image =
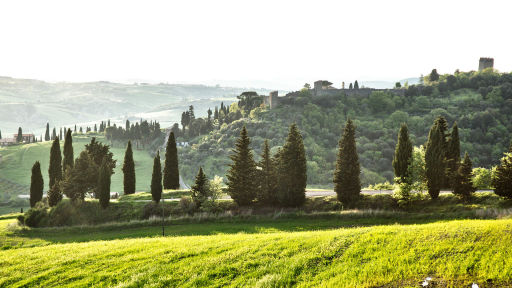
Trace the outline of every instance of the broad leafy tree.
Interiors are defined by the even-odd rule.
[[[174,132],[171,131],[168,139],[167,144],[165,156],[165,161],[163,173],[164,173],[163,178],[163,185],[164,189],[171,189],[175,190],[180,188],[179,180],[178,157],[176,142],[174,135]]]
[[[232,155],[229,156],[233,163],[227,165],[230,167],[227,176],[227,192],[238,205],[248,205],[256,198],[257,190],[257,174],[256,165],[253,158],[253,153],[249,147],[251,142],[246,129],[245,124],[241,131],[240,136],[236,141],[235,148]]]
[[[341,202],[346,205],[350,204],[356,201],[360,198],[361,186],[360,178],[361,169],[357,152],[355,133],[356,127],[349,117],[343,131],[342,136],[339,142],[339,147],[333,181],[335,185],[334,189],[337,195],[337,199]]]
[[[36,203],[42,200],[44,187],[44,182],[41,170],[39,161],[36,161],[32,168],[31,180],[30,191],[30,207],[34,207]]]
[[[105,157],[102,161],[102,165],[100,166],[99,175],[99,179],[98,183],[97,192],[99,195],[99,201],[102,208],[105,209],[109,206],[110,196],[110,191],[111,179],[110,168],[106,161]]]
[[[97,188],[98,180],[98,167],[90,156],[85,149],[80,154],[78,158],[76,159],[72,169],[66,169],[65,180],[60,183],[60,188],[66,196],[75,202],[79,199],[83,202],[87,193],[92,193]]]
[[[439,75],[437,71],[437,69],[433,69],[430,74],[429,77],[430,82],[435,82],[439,80]]]

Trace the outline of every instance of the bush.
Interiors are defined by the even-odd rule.
[[[25,216],[23,215],[19,215],[18,214],[17,219],[19,223],[20,224],[24,224],[25,222]]]
[[[180,214],[187,214],[192,215],[194,212],[196,208],[196,204],[193,202],[191,197],[187,196],[180,198],[179,206],[178,207]]]
[[[48,216],[48,224],[51,226],[68,226],[73,225],[77,218],[77,214],[76,207],[68,201],[64,202],[61,201],[54,207],[49,211]]]
[[[36,207],[28,210],[25,214],[24,222],[27,226],[32,227],[36,227],[43,226],[43,225],[46,220],[47,216],[47,212],[46,208],[36,208]]]

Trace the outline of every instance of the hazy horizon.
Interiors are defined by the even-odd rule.
[[[404,1],[381,2],[367,1],[345,3],[318,1],[314,5],[285,1],[276,2],[264,1],[248,5],[233,1],[208,2],[200,1],[183,3],[152,1],[146,3],[115,1],[104,2],[96,1],[80,4],[64,1],[30,2],[6,2],[0,14],[0,25],[6,27],[0,52],[3,57],[0,69],[0,76],[42,80],[49,82],[79,82],[108,81],[126,83],[136,80],[152,83],[191,83],[215,85],[215,81],[247,82],[256,81],[280,84],[289,89],[322,79],[337,83],[359,81],[396,81],[429,73],[435,67],[441,74],[452,73],[457,69],[464,71],[477,70],[479,57],[491,57],[495,59],[495,68],[504,72],[512,71],[512,56],[509,52],[509,40],[498,27],[507,27],[507,12],[512,6],[508,1],[487,1],[486,6],[492,14],[492,21],[484,21],[490,13],[483,13],[481,5],[464,2],[431,1],[426,5],[414,5]]]

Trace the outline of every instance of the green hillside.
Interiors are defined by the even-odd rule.
[[[52,141],[18,145],[5,148],[0,148],[0,154],[2,154],[2,164],[0,164],[0,198],[4,204],[9,199],[14,198],[19,194],[29,194],[29,188],[31,176],[31,169],[35,161],[40,161],[45,185],[45,192],[48,187],[48,178],[49,156]],[[143,150],[141,145],[139,150],[133,147],[133,154],[137,178],[136,191],[148,191],[150,187],[153,160],[148,152],[148,146]],[[116,143],[110,149],[117,161],[117,165],[112,176],[112,182],[111,191],[123,192],[123,174],[121,169],[123,164],[124,159],[125,147],[121,144]],[[84,145],[90,143],[92,136],[74,136],[73,141],[74,157],[78,157],[79,153],[84,150]],[[98,141],[110,144],[103,136],[96,136]],[[65,143],[61,140],[61,152]]]
[[[0,238],[11,242],[0,255],[0,287],[29,287],[52,286],[67,287],[104,286],[127,287],[221,287],[290,287],[416,287],[428,276],[441,287],[465,287],[477,282],[482,287],[490,283],[499,287],[511,285],[512,265],[509,260],[512,222],[508,220],[470,220],[404,225],[365,226],[352,221],[302,219],[280,220],[252,222],[194,223],[167,226],[167,237],[160,237],[161,226],[132,229],[82,230],[75,228],[43,229],[7,228],[14,219],[0,220]]]

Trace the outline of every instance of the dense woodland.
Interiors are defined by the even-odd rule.
[[[297,123],[303,137],[306,149],[309,185],[331,186],[340,132],[348,116],[352,119],[357,127],[356,133],[357,149],[362,167],[361,178],[363,186],[386,181],[393,181],[394,176],[392,163],[400,123],[406,123],[414,146],[420,146],[427,142],[429,130],[438,114],[445,118],[449,127],[458,122],[462,158],[465,151],[472,157],[473,167],[490,168],[498,164],[499,160],[507,149],[512,135],[512,74],[498,72],[492,69],[482,71],[456,72],[452,75],[436,75],[436,71],[420,79],[423,85],[402,87],[406,92],[404,98],[381,92],[374,92],[368,99],[360,97],[347,97],[342,94],[334,96],[313,97],[304,88],[300,97],[288,99],[276,109],[270,110],[263,105],[254,107],[260,97],[255,96],[247,102],[245,95],[239,96],[240,101],[227,106],[215,107],[210,120],[201,118],[182,121],[181,125],[175,124],[173,130],[178,137],[178,141],[189,141],[193,148],[180,150],[180,173],[190,183],[199,167],[205,167],[205,172],[210,179],[215,175],[225,175],[230,161],[228,157],[242,126],[246,125],[251,141],[250,147],[256,152],[255,159],[259,161],[265,139],[269,140],[272,155],[283,146],[289,124]]]

